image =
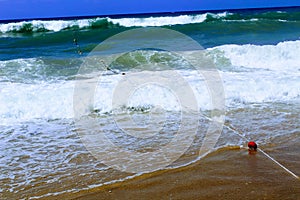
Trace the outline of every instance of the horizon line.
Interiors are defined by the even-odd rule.
[[[241,8],[221,9],[193,10],[189,11],[185,11],[157,12],[138,13],[134,13],[122,14],[123,13],[118,14],[96,15],[84,15],[74,16],[76,15],[71,16],[46,17],[28,18],[10,19],[0,19],[0,23],[4,23],[19,22],[24,21],[41,20],[45,21],[50,20],[75,20],[82,19],[99,18],[103,18],[108,17],[116,19],[121,18],[136,16],[138,17],[145,16],[149,16],[150,15],[154,17],[163,16],[167,16],[171,14],[173,15],[192,14],[203,14],[208,12],[212,12],[212,13],[216,12],[237,11],[243,11],[247,10],[251,11],[256,10],[270,10],[283,9],[281,8],[287,9],[300,8],[300,6],[276,6],[274,7],[261,7]]]

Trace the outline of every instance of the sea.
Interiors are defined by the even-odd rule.
[[[198,162],[219,149],[235,147],[247,150],[247,142],[251,140],[294,173],[300,176],[300,7],[274,8],[144,14],[19,20],[0,20],[0,199],[58,199],[60,195],[70,199],[78,193],[114,183],[121,183],[144,174],[165,170],[172,170]],[[291,176],[282,169],[282,176]],[[275,157],[279,149],[283,156]]]

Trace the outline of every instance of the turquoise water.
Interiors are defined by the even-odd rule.
[[[281,9],[228,11],[212,13],[192,13],[176,14],[168,16],[162,16],[156,15],[153,17],[149,15],[136,16],[132,15],[121,18],[106,17],[102,18],[70,19],[36,20],[1,23],[0,29],[1,39],[1,60],[32,57],[53,56],[72,57],[74,52],[73,38],[76,38],[84,53],[88,53],[100,42],[115,34],[132,28],[139,27],[156,26],[168,28],[179,31],[193,38],[206,48],[227,44],[255,44],[259,45],[270,44],[276,44],[279,42],[299,39],[300,27],[300,13],[299,8],[293,8],[285,9]]]
[[[116,172],[92,156],[81,140],[87,135],[91,138],[100,129],[119,146],[137,152],[152,152],[167,144],[179,129],[181,121],[179,98],[167,89],[159,86],[160,82],[153,86],[145,86],[136,87],[127,103],[114,109],[111,102],[114,89],[119,82],[126,83],[126,79],[140,77],[169,77],[168,85],[176,85],[179,79],[172,78],[172,73],[175,69],[191,86],[201,114],[197,133],[189,151],[195,152],[203,140],[203,133],[207,128],[209,112],[213,110],[205,82],[187,62],[175,56],[172,52],[162,51],[154,44],[152,49],[137,49],[120,56],[107,66],[108,61],[118,52],[127,51],[127,47],[136,43],[119,39],[111,46],[104,42],[117,34],[143,27],[165,28],[179,32],[198,42],[205,50],[203,54],[213,62],[222,80],[225,100],[226,122],[241,128],[247,138],[256,140],[263,145],[268,145],[271,140],[281,144],[280,140],[299,138],[300,64],[300,8],[275,8],[277,9],[235,10],[214,12],[119,16],[65,19],[56,19],[0,22],[0,170],[0,185],[6,185],[0,188],[0,199],[33,198],[78,191],[114,181],[126,179],[130,174]],[[74,89],[81,80],[91,81],[100,74],[78,74],[79,69],[83,66],[93,49],[99,44],[103,44],[98,52],[102,56],[95,60],[99,67],[92,65],[92,71],[102,73],[100,84],[96,88],[94,102],[81,117],[96,122],[88,127],[76,122],[74,111]],[[179,38],[169,38],[171,42],[160,40],[156,44],[175,47],[174,52],[186,49],[183,53],[191,56],[195,62],[202,61],[197,55],[198,50],[186,46]],[[225,127],[217,143],[216,148],[231,145],[244,145],[243,138],[235,137]],[[196,117],[193,113],[187,115],[188,127],[185,131],[189,133],[194,126],[193,121]],[[104,148],[102,155],[105,162],[114,156]],[[142,139],[124,135],[129,132],[136,134],[145,134]],[[188,156],[177,163],[186,164],[192,161]],[[155,137],[156,127],[161,125],[160,136]],[[134,124],[123,115],[127,114],[134,120]],[[185,91],[185,85],[179,85],[178,90]],[[177,144],[179,148],[187,144],[182,141]],[[137,36],[136,41],[146,42]],[[124,127],[119,130],[116,124]],[[153,156],[154,164],[157,157]]]

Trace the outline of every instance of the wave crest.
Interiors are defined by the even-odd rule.
[[[50,20],[46,21],[42,20],[24,21],[20,22],[15,22],[4,24],[0,24],[0,32],[3,33],[26,33],[47,32],[57,32],[65,30],[87,29],[102,28],[110,28],[115,25],[111,23],[108,19],[109,18],[95,18],[93,19],[71,20]]]
[[[299,72],[300,68],[300,59],[299,55],[300,49],[300,40],[295,41],[289,41],[281,42],[276,45],[255,45],[251,44],[239,45],[234,44],[224,45],[208,49],[215,59],[221,60],[221,59],[229,61],[231,62],[228,64],[238,67],[243,67],[257,69],[265,69],[278,71],[282,71]]]
[[[255,14],[250,14],[246,12],[233,12],[209,13],[194,14],[190,13],[186,14],[179,14],[171,16],[153,16],[143,17],[139,16],[135,17],[126,17],[120,18],[100,17],[83,19],[63,20],[38,20],[14,22],[0,24],[0,33],[24,33],[47,32],[51,31],[56,32],[64,30],[81,29],[110,28],[122,26],[123,27],[136,27],[159,26],[167,26],[202,23],[209,23],[217,21],[232,21],[239,22],[265,20],[272,20],[277,22],[296,21],[300,21],[300,12],[288,12],[271,11],[267,12],[259,12]]]

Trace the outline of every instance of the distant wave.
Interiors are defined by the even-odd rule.
[[[47,21],[41,20],[26,21],[9,23],[5,24],[0,24],[0,31],[3,33],[21,33],[44,32],[52,31],[56,32],[64,30],[73,29],[83,29],[106,28],[110,28],[122,26],[125,27],[135,27],[158,26],[162,26],[183,24],[198,23],[204,22],[207,18],[207,14],[200,14],[198,15],[188,15],[172,16],[156,17],[134,18],[125,18],[115,19],[107,17],[107,18],[82,19],[80,20],[51,20]]]
[[[300,21],[300,12],[291,13],[281,12],[276,12],[268,12],[256,14],[235,13],[229,12],[215,13],[209,13],[188,15],[188,14],[176,16],[161,16],[155,17],[151,16],[147,17],[141,17],[115,18],[105,17],[107,18],[93,18],[89,19],[67,20],[37,20],[16,22],[6,23],[0,24],[0,31],[3,35],[3,33],[24,33],[47,32],[56,32],[64,30],[83,29],[109,28],[120,27],[136,27],[159,26],[168,26],[190,24],[202,23],[206,23],[218,21],[234,21],[243,22],[247,21],[270,20],[274,20],[279,22],[294,21]]]
[[[207,14],[200,14],[202,15],[197,15],[193,16],[189,15],[174,16],[155,17],[141,18],[131,18],[113,19],[108,19],[115,24],[118,24],[125,27],[130,27],[137,26],[139,27],[156,26],[179,25],[196,23],[200,23],[204,22],[207,18]]]
[[[70,20],[51,20],[47,21],[41,20],[26,21],[9,23],[5,24],[0,24],[0,29],[1,33],[26,33],[43,32],[47,32],[51,31],[56,32],[64,30],[73,29],[95,28],[109,28],[109,24],[113,26],[113,24],[109,22],[108,18],[96,18],[94,19]]]

